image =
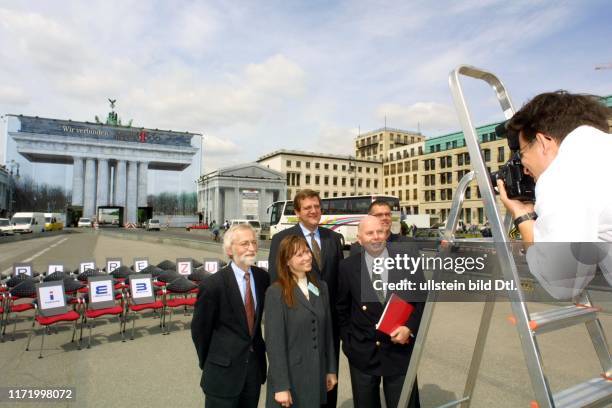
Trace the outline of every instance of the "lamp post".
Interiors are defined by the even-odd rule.
[[[15,160],[11,160],[8,164],[9,170],[9,209],[8,207],[10,218],[13,214],[13,206],[14,198],[15,180],[18,180],[20,176],[19,173],[19,164]]]
[[[351,179],[353,186],[354,190],[353,195],[357,195],[357,189],[356,170],[356,166],[354,162],[353,164],[353,158],[350,154],[349,157],[349,166],[348,173],[351,174]]]

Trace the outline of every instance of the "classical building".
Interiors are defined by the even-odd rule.
[[[192,138],[202,136],[192,133],[167,131],[94,123],[42,118],[19,115],[8,115],[7,131],[8,137],[15,145],[15,149],[21,160],[33,163],[45,163],[72,165],[72,180],[71,199],[69,211],[74,211],[85,217],[98,217],[100,209],[115,208],[122,223],[136,223],[138,219],[138,210],[143,209],[151,216],[153,209],[149,207],[147,200],[148,189],[147,187],[148,171],[152,169],[180,172],[191,165],[198,148],[192,146]]]
[[[319,192],[322,198],[369,194],[380,192],[381,174],[381,162],[377,160],[359,159],[346,155],[338,155],[287,150],[278,150],[258,158],[258,163],[285,175],[287,188],[286,197],[292,197],[301,189],[308,188]]]
[[[214,220],[218,223],[233,219],[257,219],[263,222],[268,221],[267,209],[273,202],[286,199],[286,189],[285,174],[256,163],[248,163],[219,169],[201,176],[198,181],[198,208],[203,215],[203,221],[209,223]]]

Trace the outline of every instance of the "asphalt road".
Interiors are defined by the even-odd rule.
[[[71,328],[67,326],[46,338],[43,359],[37,359],[41,336],[34,337],[30,352],[24,351],[31,322],[31,313],[25,319],[21,318],[17,325],[16,340],[0,344],[0,387],[73,387],[76,391],[76,401],[69,403],[30,403],[10,404],[0,402],[0,406],[131,407],[135,406],[162,407],[170,406],[201,407],[204,401],[199,385],[200,372],[189,332],[190,316],[175,316],[171,336],[161,336],[157,321],[150,314],[137,320],[135,341],[121,342],[116,320],[101,321],[96,325],[91,349],[76,350],[76,343],[70,343]],[[220,244],[208,243],[200,249],[133,239],[122,239],[104,232],[86,231],[78,233],[0,244],[0,271],[8,270],[13,262],[32,261],[35,270],[43,271],[48,263],[60,262],[74,269],[80,261],[93,258],[101,266],[107,257],[121,257],[128,263],[135,257],[147,256],[152,263],[184,257],[199,259],[221,255]],[[481,303],[438,303],[436,308],[418,376],[422,407],[434,407],[461,396],[482,309]],[[495,310],[471,407],[527,407],[533,397],[516,330],[506,321],[511,307],[506,303],[497,303]],[[557,332],[549,333],[539,338],[547,375],[554,391],[599,375],[601,371],[584,326],[576,326]],[[346,408],[353,406],[346,358],[342,354],[339,381],[339,407]],[[608,339],[612,338],[612,315],[603,314],[601,320]],[[546,310],[551,305],[529,304],[530,311]],[[266,394],[263,386],[261,402]]]

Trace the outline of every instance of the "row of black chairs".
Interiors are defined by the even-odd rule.
[[[24,264],[15,264],[13,276],[5,280],[0,288],[0,335],[2,342],[13,315],[13,341],[15,333],[18,314],[31,310],[35,310],[26,350],[29,349],[31,338],[37,323],[44,328],[40,355],[41,359],[45,334],[50,326],[62,322],[74,322],[72,341],[75,339],[78,319],[82,322],[79,340],[79,350],[82,338],[83,328],[86,324],[89,329],[88,347],[91,346],[92,327],[95,319],[105,316],[117,316],[123,341],[125,341],[125,332],[127,321],[132,318],[131,340],[134,338],[135,318],[138,313],[147,310],[153,310],[154,314],[161,313],[160,326],[163,334],[169,334],[173,309],[183,308],[187,314],[188,308],[194,306],[200,281],[224,266],[224,262],[217,259],[205,259],[203,263],[183,258],[174,262],[165,260],[156,265],[135,264],[130,267],[116,264],[110,273],[106,272],[108,266],[102,269],[92,268],[83,270],[81,265],[72,273],[61,270],[55,265],[44,274],[37,273],[30,268],[24,268]],[[150,287],[151,296],[143,298],[142,293],[134,293],[134,289]],[[132,288],[130,281],[136,281],[140,286]],[[184,262],[189,262],[188,268],[183,268]],[[92,292],[92,284],[94,289],[102,293]],[[178,271],[190,273],[185,276]],[[61,307],[52,307],[61,303]],[[169,313],[169,318],[166,324],[166,317]],[[108,292],[112,287],[112,295]],[[20,267],[23,272],[18,273]]]

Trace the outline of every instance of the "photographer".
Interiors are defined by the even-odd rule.
[[[595,97],[568,93],[564,91],[539,94],[519,110],[507,123],[509,144],[512,145],[511,137],[520,148],[519,153],[524,172],[536,181],[535,204],[508,198],[503,181],[497,180],[501,201],[510,213],[525,242],[583,242],[612,241],[612,191],[607,180],[610,170],[609,162],[612,157],[612,135],[608,134],[611,111]]]

